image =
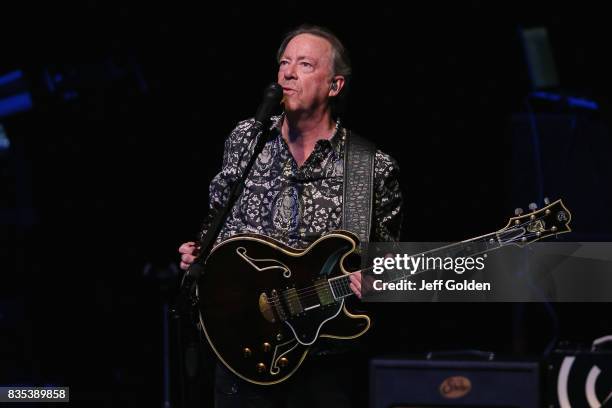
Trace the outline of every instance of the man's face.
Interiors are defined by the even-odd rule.
[[[328,41],[320,37],[309,34],[300,34],[292,39],[287,45],[280,60],[278,75],[278,83],[282,86],[285,99],[285,111],[290,112],[313,111],[322,106],[327,105],[330,94],[330,84],[333,77],[332,72],[332,47]]]

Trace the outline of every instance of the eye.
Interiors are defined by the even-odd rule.
[[[312,64],[308,63],[310,62],[302,61],[300,64],[305,67],[310,68],[312,67]]]

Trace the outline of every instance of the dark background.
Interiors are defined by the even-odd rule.
[[[208,183],[220,167],[224,138],[238,121],[253,115],[265,85],[276,78],[275,52],[284,33],[304,22],[331,27],[350,50],[354,71],[344,124],[371,139],[400,162],[405,203],[404,241],[454,241],[501,229],[515,209],[543,197],[563,198],[574,216],[572,240],[608,240],[612,236],[608,123],[611,88],[608,38],[612,35],[604,6],[594,2],[566,5],[550,2],[422,2],[400,6],[387,2],[361,4],[291,1],[274,4],[92,1],[0,4],[0,76],[20,69],[33,102],[32,109],[0,119],[12,146],[0,154],[0,277],[0,384],[63,384],[72,387],[73,400],[104,407],[137,401],[154,406],[162,401],[162,304],[173,297],[178,245],[194,238],[206,213]],[[409,304],[386,309],[369,341],[373,354],[456,349],[483,349],[508,355],[539,358],[546,346],[558,339],[581,345],[610,332],[610,305],[554,304],[559,330],[544,305],[478,304]],[[563,93],[597,101],[598,111],[576,110],[560,105],[529,103],[530,82],[517,27],[547,26]],[[543,173],[539,179],[533,157],[534,123],[540,143]]]

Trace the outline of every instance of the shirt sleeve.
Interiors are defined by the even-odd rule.
[[[221,170],[212,180],[209,187],[209,210],[207,215],[200,230],[199,238],[200,240],[204,237],[217,213],[225,206],[228,201],[231,188],[233,184],[240,176],[246,165],[249,156],[244,153],[248,150],[252,151],[254,138],[249,130],[253,124],[253,120],[246,120],[239,123],[225,140],[223,157]]]
[[[374,240],[378,242],[388,242],[399,241],[400,237],[402,222],[402,207],[403,201],[399,178],[400,173],[397,161],[387,154],[377,151],[375,159],[374,212],[374,220],[375,224],[374,235]]]

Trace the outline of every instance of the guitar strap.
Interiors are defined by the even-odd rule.
[[[353,132],[347,131],[344,149],[344,177],[343,200],[343,228],[356,234],[360,240],[362,250],[370,238],[373,206],[374,182],[374,161],[376,149],[374,144]]]
[[[369,240],[371,232],[371,226],[373,205],[374,159],[376,150],[375,145],[357,134],[349,130],[347,132],[344,149],[343,217],[342,228],[356,234],[360,240],[362,250]],[[205,236],[201,237],[200,245],[201,249],[199,259],[203,261],[212,248],[214,241],[220,232],[229,211],[240,194],[246,178],[256,158],[265,144],[265,136],[262,134],[253,154],[239,182],[234,184],[227,204],[214,217]]]

